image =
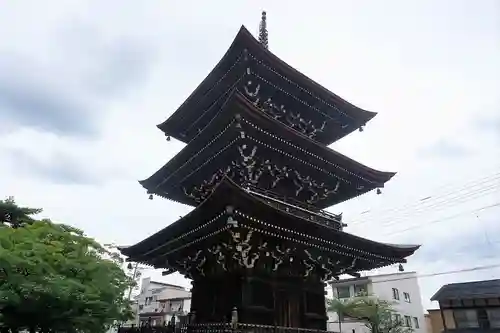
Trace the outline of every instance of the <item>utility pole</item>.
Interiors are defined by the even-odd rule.
[[[139,263],[137,262],[134,267],[133,273],[132,277],[135,282],[138,267]],[[130,301],[133,288],[135,287],[131,286],[129,290],[128,297],[126,298]]]

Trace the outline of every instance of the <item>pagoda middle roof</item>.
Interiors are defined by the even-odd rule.
[[[333,188],[338,187],[339,191],[315,203],[315,207],[322,209],[383,186],[396,173],[379,171],[368,167],[289,128],[256,108],[239,91],[233,91],[217,115],[195,138],[167,163],[150,177],[139,183],[150,192],[189,205],[198,204],[185,194],[183,187],[199,185],[218,170],[226,169],[230,162],[228,153],[232,152],[238,155],[238,148],[247,147],[249,152],[252,146],[259,149],[257,155],[268,161],[278,161],[280,168],[285,165],[296,170],[301,174],[311,176],[318,184],[323,183]]]
[[[376,115],[376,113],[362,109],[353,105],[293,68],[260,44],[246,28],[242,26],[224,56],[208,75],[174,113],[167,120],[156,126],[167,135],[171,136],[185,143],[189,142],[196,134],[196,131],[188,131],[192,124],[202,117],[207,110],[200,109],[200,105],[207,106],[213,105],[223,92],[213,94],[214,89],[230,76],[230,72],[238,70],[244,71],[245,69],[235,65],[247,54],[268,70],[272,71],[277,78],[286,80],[287,84],[297,87],[299,95],[306,95],[313,99],[318,111],[326,115],[341,125],[337,130],[323,133],[321,142],[328,145],[342,137],[363,126]]]
[[[405,258],[412,255],[421,245],[392,245],[374,241],[341,231],[327,226],[292,214],[284,210],[280,209],[249,193],[225,176],[208,198],[192,211],[175,222],[147,238],[131,246],[120,248],[121,252],[132,260],[145,263],[164,262],[165,256],[169,253],[173,253],[188,246],[217,234],[216,230],[225,225],[228,214],[232,216],[242,224],[244,220],[253,223],[249,226],[258,232],[262,227],[263,232],[269,234],[274,230],[276,237],[296,238],[299,243],[314,247],[346,256],[363,258],[357,269],[366,270],[399,262],[406,262]],[[229,213],[228,207],[232,207],[233,211]]]

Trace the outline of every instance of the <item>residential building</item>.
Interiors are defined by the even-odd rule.
[[[178,322],[189,313],[190,307],[191,293],[181,286],[153,281],[148,278],[143,278],[141,285],[141,293],[136,297],[138,304],[138,312],[137,325],[148,323],[154,326],[164,324],[171,321],[175,315]]]
[[[443,326],[443,322],[440,309],[428,309],[427,312],[429,312],[425,315],[426,325],[428,329],[428,333],[441,333],[444,331]],[[451,312],[446,312],[446,315],[450,316],[452,316],[446,320],[448,321],[453,321],[453,317]]]
[[[395,319],[400,320],[408,327],[412,327],[415,333],[427,333],[427,332],[417,275],[415,272],[403,272],[405,273],[386,274],[339,280],[330,282],[333,292],[333,297],[343,299],[357,296],[361,294],[373,295],[381,300],[391,302],[395,311]],[[352,318],[345,318],[345,316],[339,324],[339,316],[333,312],[329,312],[328,330],[346,333],[369,333],[368,329],[363,322]]]
[[[448,284],[441,287],[431,299],[439,302],[439,310],[435,310],[429,313],[432,327],[432,333],[439,333],[444,331],[457,332],[500,332],[500,279],[490,280]]]

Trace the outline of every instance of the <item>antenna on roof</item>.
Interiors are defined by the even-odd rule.
[[[268,36],[267,25],[266,12],[264,11],[262,11],[261,22],[260,20],[259,30],[259,34],[258,39],[261,44],[267,49],[268,47]]]

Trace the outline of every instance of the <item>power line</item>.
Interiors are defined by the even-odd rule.
[[[472,243],[462,247],[454,250],[456,251],[449,253],[445,253],[447,258],[453,257],[470,253],[471,251],[476,250],[482,245],[482,243],[476,244],[478,243]],[[487,247],[491,247],[490,249],[492,254],[496,255],[495,248],[494,250],[495,246],[496,245],[500,244],[500,240],[496,240],[492,241],[485,241],[484,244]],[[493,256],[486,256],[483,258],[491,258],[495,256]]]
[[[455,274],[471,272],[476,271],[487,270],[496,268],[500,268],[500,263],[498,264],[494,264],[478,266],[468,268],[452,270],[423,274],[418,274],[410,276],[406,276],[397,278],[391,278],[372,281],[370,283],[378,283],[404,280],[418,278],[418,279],[438,276]],[[333,284],[345,282],[342,280],[331,280],[330,283]],[[368,277],[375,277],[378,275],[365,276]],[[352,280],[350,279],[344,279],[347,280]]]
[[[400,224],[410,219],[413,219],[420,215],[424,214],[428,212],[432,209],[432,213],[440,211],[446,208],[451,208],[455,206],[476,200],[490,195],[494,193],[494,191],[482,191],[473,195],[466,197],[461,198],[452,202],[445,203],[441,206],[437,205],[428,207],[424,210],[420,210],[409,212],[406,214],[385,219],[380,221],[375,219],[370,221],[366,221],[363,223],[349,224],[349,226],[355,225],[355,226],[369,222],[373,224],[377,225],[377,227],[385,227],[397,224]]]
[[[456,198],[452,201],[444,202],[439,205],[434,205],[422,208],[422,209],[413,211],[409,211],[404,214],[392,216],[385,219],[376,219],[368,220],[356,223],[349,223],[349,226],[356,226],[367,223],[374,224],[378,226],[388,226],[401,223],[409,219],[413,219],[419,216],[423,215],[427,213],[435,213],[445,209],[450,209],[456,206],[466,204],[466,203],[476,201],[481,198],[490,196],[496,193],[500,190],[500,186],[497,187],[484,189],[475,193],[471,193],[470,195],[462,197]]]
[[[404,223],[410,219],[414,219],[423,214],[429,212],[431,208],[435,208],[430,212],[434,213],[442,210],[446,208],[451,208],[460,205],[488,196],[494,192],[490,192],[480,195],[476,195],[466,198],[462,198],[461,200],[455,201],[453,205],[446,205],[439,207],[440,206],[434,207],[430,207],[426,210],[417,211],[415,212],[411,212],[403,216],[398,217],[394,217],[394,218],[381,221],[374,220],[370,222],[377,225],[377,227],[386,227],[398,224]],[[476,208],[473,210],[480,209],[482,208]]]
[[[386,236],[389,235],[398,234],[405,231],[410,230],[416,229],[427,226],[428,225],[437,223],[448,220],[468,214],[476,213],[481,211],[486,210],[500,206],[500,202],[496,202],[496,203],[489,205],[484,206],[470,210],[461,212],[450,216],[438,219],[433,220],[423,223],[422,222],[417,225],[414,225],[404,229],[398,230],[392,233],[384,234],[382,234]]]
[[[499,178],[500,172],[497,171],[493,174],[478,178],[461,184],[444,193],[437,195],[430,195],[422,198],[415,202],[408,203],[398,207],[398,206],[378,211],[380,213],[396,211],[401,209],[405,209],[412,206],[417,206],[423,202],[428,202],[432,198],[433,200],[444,197],[448,196],[448,195],[457,193],[459,191],[482,184],[488,181],[493,181]],[[370,210],[362,213],[358,215],[371,214]]]
[[[439,207],[446,207],[450,205],[448,204],[465,201],[463,199],[473,199],[478,197],[478,195],[485,193],[479,197],[487,195],[495,191],[500,188],[500,183],[498,184],[491,184],[480,188],[474,191],[469,191],[461,194],[455,195],[450,198],[436,202],[430,202],[430,204],[416,210],[415,211],[419,211],[426,210],[430,208]]]
[[[472,189],[486,183],[491,183],[486,185],[486,187],[490,187],[492,182],[496,180],[500,180],[500,173],[496,171],[496,173],[488,176],[473,180],[452,189],[444,194],[436,195],[430,195],[422,198],[415,202],[408,203],[403,205],[377,211],[372,212],[370,211],[366,211],[359,214],[358,217],[364,217],[365,214],[371,215],[375,214],[379,216],[386,216],[390,213],[416,208],[421,208],[418,206],[425,206],[430,204],[434,204],[439,198],[441,203],[445,198],[450,196],[455,197],[459,194],[459,197],[470,193]],[[350,222],[352,224],[361,223],[365,221],[363,220]],[[478,191],[484,189],[484,187],[481,187],[475,190]],[[500,183],[495,183],[494,186],[500,185]],[[460,193],[464,191],[465,189],[465,193]]]
[[[407,231],[417,229],[430,224],[440,223],[440,222],[456,218],[457,217],[467,214],[474,213],[485,210],[500,206],[500,202],[496,202],[496,203],[478,208],[472,210],[466,211],[446,217],[444,218],[432,220],[423,224],[416,225],[390,233],[386,234],[382,234],[385,236],[397,234]]]

